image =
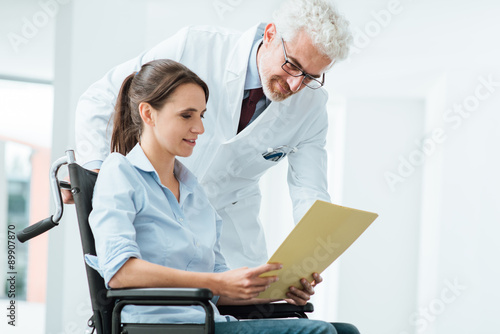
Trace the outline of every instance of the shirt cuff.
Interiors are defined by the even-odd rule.
[[[90,161],[82,165],[83,168],[90,170],[101,169],[101,167],[103,163],[103,161],[99,160],[92,160],[94,161]]]

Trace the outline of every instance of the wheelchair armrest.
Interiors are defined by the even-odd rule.
[[[107,297],[123,300],[183,300],[206,301],[210,300],[213,296],[211,290],[207,289],[183,288],[135,288],[131,289],[113,289],[107,291]]]
[[[112,313],[112,333],[118,333],[121,325],[121,310],[127,305],[183,306],[196,305],[203,307],[206,315],[205,320],[205,325],[208,333],[214,333],[214,312],[212,307],[209,302],[213,295],[210,289],[180,288],[137,288],[135,289],[115,289],[107,291],[107,297],[117,300]]]
[[[286,303],[270,303],[266,304],[242,305],[224,305],[218,306],[219,312],[224,315],[231,315],[238,319],[254,319],[277,318],[288,318],[292,317],[299,318],[307,318],[306,312],[309,313],[314,311],[313,304],[309,303],[303,306],[299,306]]]

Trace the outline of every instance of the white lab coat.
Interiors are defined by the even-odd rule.
[[[265,171],[278,163],[264,159],[262,155],[267,149],[287,145],[298,150],[288,155],[288,183],[294,209],[294,218],[297,223],[316,199],[330,201],[327,189],[327,159],[324,147],[327,130],[326,102],[328,97],[324,89],[313,90],[306,88],[282,102],[272,102],[259,117],[238,134],[237,130],[244,90],[244,85],[249,56],[256,32],[262,33],[265,25],[261,24],[243,33],[226,29],[205,26],[185,28],[152,49],[129,61],[114,68],[85,92],[78,103],[76,121],[76,139],[78,159],[82,163],[94,160],[103,160],[109,153],[112,123],[108,124],[119,89],[125,77],[139,69],[141,65],[154,59],[168,58],[181,62],[200,76],[208,84],[210,95],[204,121],[205,133],[199,137],[193,155],[181,160],[197,177],[223,221],[221,241],[222,250],[230,267],[255,266],[265,263],[268,259],[264,234],[259,218],[261,196],[258,181]]]

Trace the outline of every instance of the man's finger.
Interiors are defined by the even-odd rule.
[[[315,293],[314,292],[313,290],[312,294],[292,286],[291,288],[290,286],[290,292],[294,295],[301,299],[306,301],[309,300],[311,295]]]
[[[311,283],[313,287],[322,282],[323,280],[323,279],[320,274],[316,273],[312,273],[314,274],[312,275],[314,279],[315,280]]]
[[[309,299],[308,297],[306,298],[302,298],[296,295],[291,292],[287,292],[286,296],[292,301],[294,301],[290,304],[299,305],[305,305]],[[287,302],[288,302],[290,303],[291,302],[287,300]]]
[[[63,202],[65,204],[74,204],[74,200],[73,195],[71,192],[71,191],[65,189],[61,189],[61,193]]]
[[[305,291],[311,295],[314,294],[314,290],[312,285],[305,279],[301,279],[301,281],[300,281]]]

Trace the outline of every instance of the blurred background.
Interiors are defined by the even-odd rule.
[[[350,59],[338,64],[327,74],[326,87],[329,93],[330,129],[328,139],[330,192],[334,203],[379,213],[379,218],[323,275],[326,280],[316,289],[314,318],[355,323],[363,334],[416,334],[499,333],[500,267],[496,256],[500,253],[500,176],[500,63],[500,3],[496,0],[336,0],[339,9],[350,21],[354,39]],[[74,113],[79,96],[112,67],[131,58],[162,41],[186,25],[209,24],[245,30],[261,22],[268,22],[283,0],[119,0],[0,0],[0,244],[7,245],[8,227],[18,230],[52,214],[48,180],[49,164],[74,146]],[[25,244],[16,244],[16,282],[17,326],[8,326],[5,314],[0,323],[1,333],[83,333],[91,313],[74,209],[68,205],[59,227]],[[264,197],[261,215],[267,234],[268,249],[271,254],[294,226],[286,181],[286,162],[270,169],[261,182]],[[7,279],[1,278],[0,303],[4,313],[9,304]],[[7,278],[7,246],[0,248],[0,273]]]

